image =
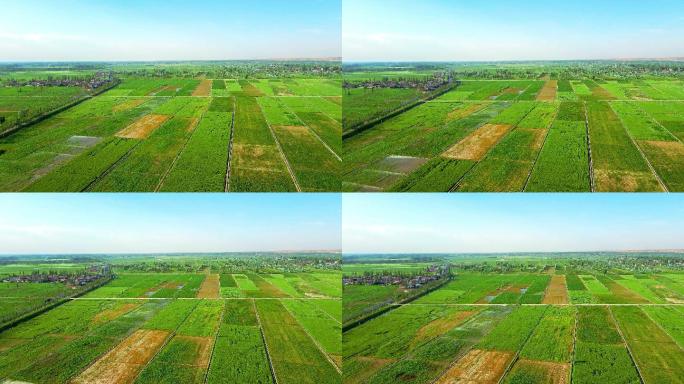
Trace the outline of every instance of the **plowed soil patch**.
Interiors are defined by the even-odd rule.
[[[455,313],[454,313],[447,317],[435,320],[421,327],[416,334],[412,343],[414,345],[419,342],[431,338],[436,337],[445,333],[457,326],[461,324],[476,312],[472,311],[460,311]]]
[[[471,351],[463,357],[442,376],[437,382],[439,384],[453,384],[457,383],[480,384],[495,384],[500,380],[513,357],[513,352],[488,351],[475,349]]]
[[[73,380],[72,383],[107,384],[115,384],[132,383],[142,369],[155,355],[162,346],[169,334],[168,332],[156,330],[138,330],[98,360]]]
[[[210,96],[212,87],[212,81],[210,80],[202,80],[195,90],[193,91],[192,96]]]
[[[447,117],[447,121],[452,121],[461,119],[471,115],[479,111],[484,108],[488,104],[480,103],[474,103],[469,105],[465,108],[458,108],[448,113]]]
[[[169,119],[169,116],[165,115],[150,114],[145,116],[144,116],[133,123],[116,134],[117,137],[135,139],[145,139],[156,129]]]
[[[220,278],[218,274],[208,274],[202,283],[200,288],[197,294],[197,298],[220,298]]]
[[[542,304],[567,304],[568,302],[567,292],[566,279],[564,275],[553,275],[549,284],[547,287],[543,300]]]
[[[135,108],[145,103],[146,99],[131,99],[133,100],[128,100],[122,103],[118,104],[113,107],[113,112],[121,112],[130,110]]]
[[[484,156],[510,129],[512,125],[500,124],[485,124],[469,135],[461,141],[450,148],[443,154],[443,157],[452,159],[463,160],[471,160],[476,161],[481,160]]]
[[[521,359],[516,362],[516,363],[511,373],[521,370],[525,372],[530,372],[541,373],[544,377],[542,383],[553,384],[568,384],[571,366],[568,364]]]
[[[113,320],[126,313],[140,306],[140,304],[136,303],[126,303],[117,307],[117,308],[105,310],[99,313],[93,318],[93,322],[96,324],[107,322]]]
[[[548,80],[540,91],[537,96],[537,101],[553,101],[556,99],[556,95],[558,87],[558,83],[557,80]]]

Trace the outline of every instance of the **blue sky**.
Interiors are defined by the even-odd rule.
[[[230,195],[216,194],[3,194],[0,198],[0,254],[36,253],[205,252],[341,249],[341,197],[335,194],[236,194]]]
[[[677,57],[684,57],[684,0],[491,0],[483,1],[461,0],[343,0],[343,53],[345,61],[444,61],[590,59]]]
[[[0,61],[25,61],[173,60],[303,58],[339,57],[341,46],[341,0],[261,0],[255,1],[229,0],[2,0],[0,31]]]
[[[671,249],[684,249],[684,196],[680,194],[662,195],[644,194],[403,194],[365,195],[345,194],[343,198],[343,252],[350,253],[512,252]]]

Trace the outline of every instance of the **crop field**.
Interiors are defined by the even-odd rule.
[[[536,79],[461,79],[449,92],[395,115],[385,113],[388,117],[362,131],[344,138],[342,185],[343,191],[451,192],[684,192],[684,83],[679,79],[564,80],[549,78],[548,73]],[[410,94],[411,89],[354,88],[344,94],[345,124],[353,124],[364,117],[381,117],[389,104],[401,102],[401,93]],[[345,73],[345,81],[355,78],[356,72]]]
[[[261,269],[272,268],[274,273],[257,273],[245,270],[241,273],[180,272],[187,264],[181,261],[163,263],[176,271],[162,272],[143,272],[140,264],[123,259],[113,260],[114,276],[109,282],[78,297],[74,297],[0,331],[0,382],[77,383],[339,383],[342,362],[340,273],[330,270],[278,272],[264,260]],[[37,294],[27,282],[5,290],[0,302],[7,307],[9,297],[23,291],[24,298]],[[248,288],[243,295],[220,297],[231,284]],[[208,263],[207,259],[195,257],[187,260],[203,265]],[[235,267],[244,262],[229,259],[221,263]],[[8,272],[23,269],[9,265]],[[289,262],[287,269],[295,269],[296,263]],[[52,287],[46,283],[45,292]]]
[[[446,257],[443,262],[451,262],[451,280],[446,284],[406,302],[396,303],[387,310],[343,330],[343,377],[345,383],[527,383],[681,383],[684,372],[683,294],[681,256],[674,256],[673,269],[655,273],[645,266],[662,256],[638,256],[640,268],[630,260],[621,261],[606,272],[600,267],[608,260],[591,255],[578,255],[554,258],[550,253],[541,257],[523,257],[518,261],[502,256],[508,263],[504,265],[475,258]],[[393,287],[370,285],[364,297],[357,297],[360,286],[344,286],[344,311],[351,305],[362,306],[367,298]],[[402,266],[411,267],[412,261],[391,263],[386,260],[362,264],[355,260],[355,272],[380,273],[382,265],[392,268],[382,273],[399,275]],[[640,273],[628,273],[630,268],[639,269]],[[347,288],[351,288],[352,296],[347,300]]]
[[[341,166],[341,150],[342,114],[340,81],[334,78],[239,79],[163,77],[122,77],[108,90],[26,126],[0,139],[0,191],[77,192],[81,191],[114,192],[174,192],[335,191],[340,190],[338,173]],[[0,85],[0,117],[16,114],[39,116],[81,95],[83,89],[64,87],[13,87]],[[3,124],[10,125],[13,119],[6,117]]]

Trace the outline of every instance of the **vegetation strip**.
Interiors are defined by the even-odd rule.
[[[287,158],[277,137],[270,123],[266,121],[267,126],[274,141],[278,149],[280,155],[287,169],[292,181],[298,193],[302,191],[298,181]],[[259,103],[259,107],[263,115],[264,114],[263,109]]]
[[[228,145],[228,153],[226,169],[225,183],[224,188],[224,192],[230,192],[231,163],[232,159],[233,143],[234,133],[236,113],[236,105],[235,98],[233,98],[233,104],[232,119],[230,129],[230,137]]]
[[[278,378],[275,371],[271,357],[271,355],[268,344],[265,337],[258,309],[257,308],[254,299],[252,299],[253,310],[254,310],[259,328],[262,341],[265,347],[267,358],[269,364],[270,372],[275,384],[278,384]]]
[[[641,383],[644,384],[645,382],[640,368],[635,359],[632,351],[623,334],[620,326],[616,319],[612,310],[608,307],[608,312],[610,313],[611,317],[617,331],[621,338],[624,345],[628,352],[633,365],[636,369]]]

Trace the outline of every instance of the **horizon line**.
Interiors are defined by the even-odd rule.
[[[680,253],[684,254],[684,248],[679,249],[645,249],[607,250],[586,250],[564,251],[526,251],[492,252],[452,252],[448,251],[442,252],[376,252],[343,252],[343,256],[360,255],[358,256],[377,255],[445,255],[501,255],[508,254],[513,255],[536,254],[550,254],[589,253]]]
[[[171,255],[220,255],[229,254],[252,253],[268,253],[272,254],[301,253],[342,253],[342,249],[306,249],[302,250],[252,250],[230,251],[210,251],[204,252],[200,251],[186,252],[106,252],[54,253],[0,253],[0,258],[3,258],[17,256],[110,256],[127,256],[131,255],[138,256]]]

